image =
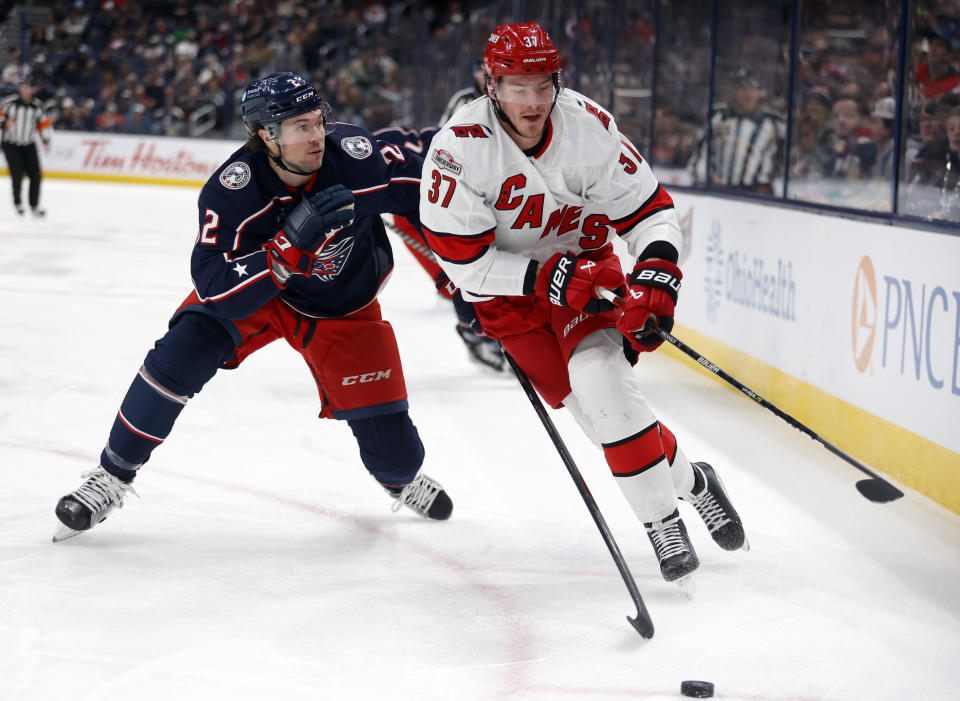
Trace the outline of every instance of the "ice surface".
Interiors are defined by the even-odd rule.
[[[960,518],[911,491],[892,505],[869,504],[853,487],[861,474],[773,416],[692,366],[657,353],[638,366],[651,403],[692,459],[707,459],[717,467],[743,516],[753,550],[728,554],[715,546],[690,508],[680,507],[702,561],[692,600],[661,580],[649,543],[597,452],[564,413],[553,413],[637,580],[657,627],[656,637],[644,642],[624,619],[634,612],[629,596],[579,495],[515,379],[485,374],[468,362],[447,304],[399,243],[397,269],[381,300],[400,341],[413,416],[427,448],[426,472],[443,483],[456,504],[452,520],[441,524],[390,511],[390,501],[363,469],[347,425],[317,419],[318,401],[310,374],[296,353],[280,342],[257,353],[236,371],[222,372],[188,405],[171,436],[136,480],[140,495],[90,533],[53,545],[54,505],[97,460],[117,408],[144,355],[190,287],[188,257],[197,230],[196,189],[44,181],[47,220],[16,217],[9,201],[9,178],[0,182],[0,699],[528,699],[678,699],[682,679],[713,680],[719,700],[949,700],[960,696]]]

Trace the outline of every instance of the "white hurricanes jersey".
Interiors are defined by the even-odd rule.
[[[497,121],[490,99],[479,100],[459,110],[434,138],[424,163],[421,181],[420,213],[425,235],[449,278],[474,299],[497,295],[532,294],[538,264],[556,253],[592,251],[611,243],[619,234],[628,244],[631,254],[637,257],[651,242],[667,241],[679,252],[682,238],[671,198],[659,185],[650,168],[629,141],[618,132],[615,121],[603,108],[575,91],[564,88],[550,117],[542,143],[525,154]]]

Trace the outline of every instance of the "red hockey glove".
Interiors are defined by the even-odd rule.
[[[616,326],[628,339],[635,350],[642,352],[655,350],[664,340],[652,331],[642,331],[651,316],[664,331],[672,330],[674,321],[673,316],[682,277],[682,273],[676,265],[666,260],[648,260],[638,262],[629,277],[630,288],[624,298],[624,307],[622,315]]]
[[[292,274],[310,275],[319,251],[327,241],[343,228],[350,225],[354,218],[354,198],[350,190],[338,184],[305,198],[284,218],[282,231],[264,245],[269,258],[271,274],[278,287],[285,288]]]
[[[611,256],[596,260],[568,253],[564,254],[557,253],[545,262],[539,272],[534,293],[556,305],[569,307],[590,314],[596,314],[612,310],[615,306],[609,301],[596,297],[594,290],[598,286],[622,293],[626,282],[617,258]]]

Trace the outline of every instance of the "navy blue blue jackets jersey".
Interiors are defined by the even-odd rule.
[[[381,128],[374,133],[376,138],[383,142],[400,146],[405,152],[418,156],[422,159],[428,150],[433,138],[439,130],[439,127],[428,127],[418,130],[407,129],[399,126]]]
[[[275,296],[306,316],[325,318],[342,317],[371,303],[393,269],[393,255],[379,214],[390,212],[418,222],[419,183],[422,160],[414,153],[383,142],[368,131],[354,125],[337,123],[335,131],[327,135],[322,166],[303,187],[293,189],[285,185],[270,166],[267,154],[239,149],[205,183],[198,200],[200,229],[191,259],[191,273],[199,303],[189,308],[223,319],[237,320],[248,317]],[[285,214],[301,200],[304,192],[314,192],[339,183],[352,190],[355,197],[355,222],[338,232],[321,252],[321,258],[311,276],[295,275],[283,291],[275,284],[269,272],[267,255],[262,246],[280,231]]]

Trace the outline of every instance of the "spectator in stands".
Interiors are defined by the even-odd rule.
[[[21,81],[27,74],[27,67],[21,64],[20,59],[20,51],[14,50],[12,53],[12,61],[5,66],[0,74],[0,87],[5,92],[14,91]]]
[[[893,136],[894,131],[896,103],[893,97],[883,97],[877,100],[871,113],[870,129],[877,152],[876,162],[873,172],[873,177],[877,179],[891,180],[893,176],[894,144]]]
[[[73,99],[69,97],[64,97],[60,103],[59,115],[54,122],[54,130],[65,130],[82,131],[88,128],[84,119],[78,114],[78,110]]]
[[[120,132],[124,131],[125,121],[123,115],[118,112],[115,102],[108,102],[97,117],[95,123],[98,131],[111,132]]]
[[[808,117],[817,125],[818,131],[827,128],[830,123],[833,99],[830,89],[826,85],[815,84],[810,87],[804,95],[803,104],[804,116]]]
[[[75,114],[84,126],[80,128],[87,131],[93,131],[95,127],[95,118],[93,113],[95,104],[93,98],[86,98],[77,103],[75,110]]]
[[[654,129],[656,135],[655,144],[651,154],[654,163],[663,168],[676,168],[683,169],[689,160],[697,141],[696,128],[683,122],[678,116],[662,108],[658,108],[655,116]],[[663,173],[662,169],[660,173],[662,181]]]
[[[835,101],[832,110],[832,128],[826,135],[826,143],[833,151],[835,157],[829,177],[857,180],[869,177],[876,162],[877,150],[872,140],[869,128],[865,124],[868,114],[863,104],[852,98],[844,97]]]
[[[949,108],[944,104],[937,102],[929,102],[922,108],[920,119],[920,137],[922,144],[910,162],[908,170],[908,181],[911,185],[926,186],[940,183],[948,148],[946,133],[946,119]]]
[[[904,213],[927,217],[936,215],[940,208],[940,191],[943,181],[948,151],[945,123],[949,107],[939,102],[928,102],[921,111],[919,131],[922,145],[908,162],[905,195],[901,200],[901,208]]]
[[[150,134],[154,133],[153,121],[149,113],[144,105],[140,103],[136,103],[131,107],[131,112],[126,121],[126,131],[137,134]]]
[[[938,34],[934,34],[926,40],[927,48],[925,60],[919,63],[916,74],[916,80],[921,95],[928,100],[935,100],[946,94],[960,91],[960,74],[950,62],[949,46],[946,40]]]
[[[711,133],[709,179],[711,184],[770,194],[773,180],[779,175],[785,131],[784,119],[780,114],[763,108],[761,103],[762,93],[758,77],[746,68],[733,73],[730,103],[716,103],[711,119]],[[705,132],[687,167],[698,184],[707,183],[707,140]]]
[[[896,84],[896,73],[893,60],[894,55],[893,50],[894,43],[886,26],[880,25],[875,25],[867,29],[866,40],[861,57],[861,65],[863,69],[863,76],[868,82],[867,89],[871,100],[891,96]]]
[[[797,127],[797,140],[791,155],[791,178],[814,181],[822,179],[832,172],[835,158],[835,154],[833,150],[821,142],[820,137],[822,130],[819,121],[809,116],[800,117]]]
[[[951,109],[946,120],[946,131],[948,143],[948,152],[946,157],[945,170],[941,190],[941,216],[956,221],[960,221],[960,106],[956,106]]]
[[[57,84],[71,87],[80,86],[86,86],[89,82],[89,77],[80,62],[79,56],[75,55],[69,55],[64,62],[56,72],[54,77]]]

